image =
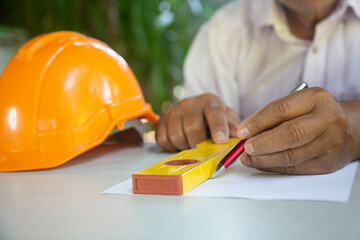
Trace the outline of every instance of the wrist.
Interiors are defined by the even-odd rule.
[[[340,105],[341,105],[343,109],[347,119],[347,129],[346,136],[347,134],[346,144],[345,148],[349,159],[351,161],[356,159],[360,159],[360,100],[349,100],[345,101],[340,101]]]

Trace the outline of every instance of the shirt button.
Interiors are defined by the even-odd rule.
[[[282,33],[283,35],[285,31],[284,30],[282,27],[277,26],[275,27],[278,33],[282,35]]]
[[[319,49],[316,47],[315,46],[312,50],[315,55],[317,53]]]

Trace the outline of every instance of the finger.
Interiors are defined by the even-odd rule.
[[[167,123],[168,127],[168,137],[173,145],[178,149],[181,150],[190,149],[190,144],[189,146],[183,127],[183,121],[181,112],[180,112],[175,109],[170,113],[169,119]]]
[[[230,137],[235,138],[237,138],[237,133],[238,127],[237,127],[238,125],[231,121],[228,121],[228,125],[230,133]]]
[[[266,172],[271,172],[283,174],[288,175],[305,175],[324,174],[331,173],[340,168],[344,166],[342,165],[337,165],[335,161],[330,157],[329,158],[328,154],[324,154],[324,155],[317,157],[305,162],[304,163],[297,166],[278,168],[259,168],[258,170]]]
[[[272,102],[260,111],[255,113],[240,123],[238,130],[238,138],[248,138],[252,136],[256,135],[264,131],[272,128],[282,123],[283,122],[308,113],[312,110],[316,103],[317,95],[321,94],[316,92],[321,92],[324,90],[318,90],[321,88],[308,88],[291,94],[287,96]]]
[[[198,143],[203,141],[207,139],[207,134],[206,132],[207,128],[204,117],[202,112],[196,111],[191,111],[183,114],[183,128],[186,135],[187,140],[190,146],[190,147],[194,148]]]
[[[322,121],[322,117],[318,116],[314,113],[310,113],[299,117],[289,121],[287,121],[272,129],[259,134],[249,139],[246,143],[244,147],[246,152],[251,155],[262,155],[284,151],[284,150],[296,148],[304,145],[312,141],[319,136],[325,131],[324,127],[324,121]]]
[[[171,152],[173,152],[177,150],[177,148],[173,145],[168,137],[167,122],[166,123],[167,116],[163,116],[160,120],[156,126],[155,137],[156,141],[158,145],[159,146],[166,151]]]
[[[244,152],[240,157],[241,162],[246,166],[256,168],[273,168],[280,167],[282,168],[287,167],[291,167],[300,165],[309,160],[323,155],[327,153],[329,149],[326,142],[326,135],[321,135],[313,141],[302,146],[297,148],[292,149],[288,149],[283,151],[271,154],[263,155],[250,155]]]
[[[237,113],[231,108],[227,107],[226,111],[228,123],[230,133],[230,137],[237,137],[237,126],[240,124],[241,120]]]
[[[226,111],[223,105],[217,102],[213,101],[204,108],[204,114],[210,130],[212,138],[213,139],[215,143],[220,144],[225,143],[228,141],[229,137],[229,128],[227,120]]]

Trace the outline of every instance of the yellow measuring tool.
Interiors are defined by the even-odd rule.
[[[241,140],[236,138],[232,138],[225,144],[216,144],[211,140],[207,140],[197,145],[197,148],[183,151],[176,154],[171,157],[164,160],[138,172],[132,175],[133,189],[133,193],[138,194],[155,194],[178,195],[184,194],[211,177],[215,171],[218,164],[233,147]]]

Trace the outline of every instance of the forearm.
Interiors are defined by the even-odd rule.
[[[344,110],[348,120],[348,124],[349,150],[348,148],[349,158],[352,160],[359,159],[360,157],[360,100],[348,100],[346,101],[340,101],[340,103]]]

